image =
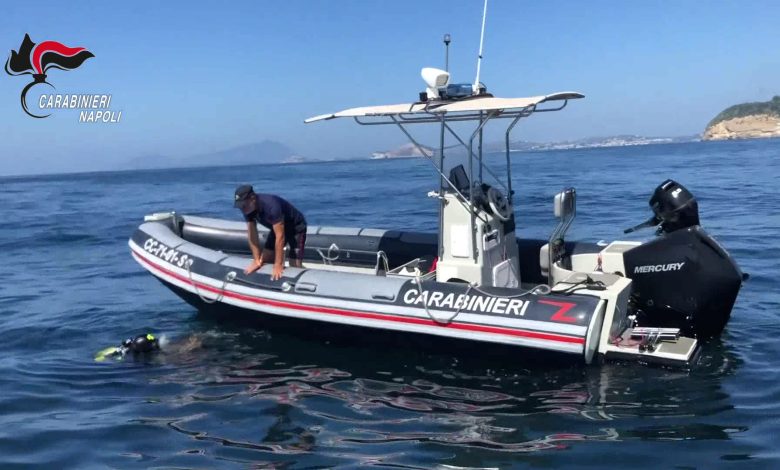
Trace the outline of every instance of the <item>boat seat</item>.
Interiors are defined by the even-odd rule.
[[[449,179],[452,183],[452,186],[463,195],[468,197],[468,193],[470,192],[470,181],[463,165],[459,164],[450,170]]]
[[[421,269],[432,263],[437,251],[437,236],[433,233],[407,232],[368,228],[308,226],[306,243],[304,253],[304,262],[308,261],[318,263],[374,269],[377,274],[382,274],[392,268],[416,258],[422,259]],[[246,230],[246,223],[242,221],[229,221],[204,217],[181,215],[181,239],[210,250],[220,251],[226,255],[250,256]],[[260,244],[264,244],[268,231],[263,227],[257,227]],[[383,270],[376,267],[381,263]]]
[[[421,276],[424,274],[421,269],[421,265],[425,261],[420,258],[416,258],[389,271],[388,270],[388,274],[399,276],[409,276],[407,277]]]
[[[564,247],[565,255],[560,260],[561,265],[566,269],[572,269],[571,257],[577,255],[589,254],[596,255],[606,248],[604,245],[600,245],[596,243],[584,242],[564,242]],[[549,275],[549,242],[538,248],[538,257],[540,270],[540,274],[546,279]],[[530,259],[531,253],[529,252],[528,259]]]
[[[595,272],[573,272],[564,278],[559,280],[553,288],[553,290],[565,290],[575,284],[581,283],[588,279],[603,283],[607,288],[625,277],[615,274],[607,273],[593,271]]]

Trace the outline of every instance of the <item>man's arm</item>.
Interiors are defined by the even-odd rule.
[[[247,222],[248,243],[253,256],[253,263],[245,269],[245,274],[249,274],[261,268],[263,264],[262,254],[256,224],[254,220]]]
[[[283,271],[285,237],[284,222],[278,222],[272,226],[275,236],[275,245],[274,250],[275,258],[273,272],[271,279],[274,280],[280,279]]]

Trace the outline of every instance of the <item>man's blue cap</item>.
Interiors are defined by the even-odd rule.
[[[234,199],[234,207],[240,208],[244,201],[246,201],[250,196],[254,194],[253,186],[246,184],[240,186],[235,190]]]

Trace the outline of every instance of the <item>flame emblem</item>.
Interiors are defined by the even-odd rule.
[[[46,41],[36,44],[30,39],[29,34],[26,34],[18,51],[12,50],[5,66],[6,73],[13,76],[31,74],[34,80],[25,86],[21,94],[21,106],[25,113],[35,118],[44,118],[50,115],[35,115],[28,110],[26,102],[26,94],[34,85],[45,84],[54,87],[46,81],[48,69],[72,70],[79,67],[88,59],[95,56],[84,47],[69,47],[55,41]]]

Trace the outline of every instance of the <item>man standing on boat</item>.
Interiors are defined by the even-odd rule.
[[[306,221],[302,213],[286,200],[278,196],[270,194],[255,193],[251,185],[241,185],[236,189],[234,199],[234,206],[241,210],[247,222],[248,238],[249,244],[253,257],[253,262],[245,270],[246,275],[258,270],[266,263],[273,261],[274,265],[271,280],[280,280],[284,267],[284,245],[289,245],[290,249],[288,255],[291,266],[302,267],[302,263],[307,227]],[[269,229],[269,234],[261,251],[256,223],[260,224]]]

